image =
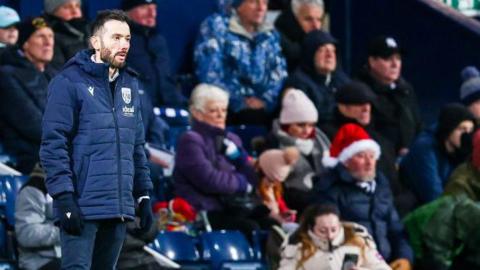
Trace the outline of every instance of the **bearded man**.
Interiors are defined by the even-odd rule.
[[[130,32],[127,15],[123,11],[107,10],[98,14],[93,24],[90,45],[93,50],[85,50],[80,52],[65,65],[63,71],[54,78],[49,86],[48,98],[43,120],[40,158],[47,174],[46,185],[49,193],[54,199],[54,205],[61,229],[62,269],[115,269],[126,231],[126,222],[135,218],[135,206],[140,217],[139,231],[147,231],[152,223],[152,213],[149,192],[152,188],[144,150],[144,132],[140,109],[137,74],[124,67],[130,45]]]

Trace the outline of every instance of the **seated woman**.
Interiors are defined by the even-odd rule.
[[[300,226],[294,234],[289,238],[288,242],[284,247],[282,253],[279,270],[292,270],[296,269],[311,270],[321,270],[325,269],[338,270],[359,270],[364,269],[387,270],[391,269],[378,252],[373,240],[364,227],[358,224],[352,223],[344,223],[340,222],[338,209],[332,205],[325,204],[323,205],[313,205],[307,208],[304,213],[301,220]]]
[[[254,220],[248,218],[249,214],[233,213],[225,208],[224,200],[239,194],[251,193],[257,184],[256,172],[248,160],[248,157],[239,137],[225,130],[229,94],[216,86],[205,84],[200,84],[192,91],[190,103],[190,112],[192,116],[192,129],[181,136],[178,142],[174,173],[175,184],[174,182],[175,195],[183,198],[194,207],[197,212],[206,211],[208,218],[213,229],[237,229],[249,235],[252,230],[259,229],[259,225]]]
[[[322,159],[328,151],[330,146],[329,138],[319,129],[315,127],[318,119],[318,113],[313,103],[302,91],[295,89],[288,89],[282,101],[282,105],[279,119],[274,122],[272,131],[267,138],[266,143],[266,148],[278,148],[282,149],[286,147],[295,146],[300,152],[300,156],[298,161],[292,168],[288,176],[283,184],[285,191],[284,198],[289,206],[301,213],[311,200],[310,198],[313,185],[312,178],[315,174],[319,174],[324,170]]]

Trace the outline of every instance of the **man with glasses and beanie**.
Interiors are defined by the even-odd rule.
[[[45,182],[49,193],[53,198],[60,227],[62,254],[62,269],[116,269],[116,265],[126,232],[126,222],[135,220],[135,208],[140,219],[137,233],[142,233],[150,229],[153,220],[149,192],[152,188],[144,148],[144,130],[140,110],[137,74],[125,66],[130,44],[130,31],[127,14],[117,10],[107,10],[99,13],[93,23],[90,41],[91,50],[84,50],[78,53],[65,65],[63,70],[54,78],[49,86],[49,93],[42,126],[42,141],[40,156],[47,175]]]

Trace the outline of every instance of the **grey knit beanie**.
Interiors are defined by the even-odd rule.
[[[48,14],[53,14],[54,11],[61,5],[72,0],[44,0],[44,12]],[[79,2],[81,5],[81,0],[73,0]]]
[[[461,75],[463,80],[463,84],[461,85],[460,92],[460,100],[464,105],[468,106],[480,98],[480,73],[476,67],[472,66],[467,66],[462,70]]]

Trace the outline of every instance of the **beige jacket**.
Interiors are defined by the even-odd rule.
[[[310,231],[309,234],[317,248],[316,253],[306,261],[302,266],[298,268],[298,262],[301,257],[301,243],[288,243],[283,247],[279,270],[342,270],[343,261],[346,254],[356,254],[359,259],[357,265],[357,269],[362,270],[392,270],[389,266],[378,252],[375,245],[367,231],[363,226],[352,223],[343,223],[339,235],[332,241],[333,251],[329,251],[328,242],[320,239]],[[344,227],[353,226],[355,230],[355,234],[364,238],[367,244],[364,250],[363,255],[359,247],[351,245],[345,245],[345,236]]]

